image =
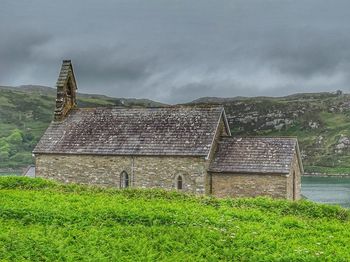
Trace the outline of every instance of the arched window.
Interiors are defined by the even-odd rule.
[[[177,188],[178,190],[182,190],[183,188],[183,179],[181,175],[180,174],[177,178],[176,184],[177,182]]]
[[[126,171],[123,171],[120,176],[120,187],[123,188],[128,188],[129,186],[129,176]]]

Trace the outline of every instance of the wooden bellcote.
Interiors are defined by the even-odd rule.
[[[60,121],[64,119],[71,109],[76,107],[76,98],[77,86],[74,74],[72,65],[71,60],[63,60],[63,61],[59,76],[56,84],[57,90],[56,106],[54,116],[54,121]]]

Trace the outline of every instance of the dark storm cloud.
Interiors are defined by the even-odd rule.
[[[0,80],[7,79],[5,80],[11,79],[15,81],[17,77],[21,77],[18,74],[29,69],[29,67],[33,66],[30,61],[36,61],[35,53],[37,48],[46,43],[50,40],[50,36],[44,33],[34,32],[29,33],[24,31],[22,32],[17,31],[15,32],[9,32],[5,37],[1,39],[0,44]]]
[[[350,78],[350,1],[305,0],[301,1],[283,0],[220,0],[183,0],[173,1],[153,0],[147,1],[135,0],[101,1],[85,0],[67,1],[22,0],[16,1],[2,0],[0,12],[0,71],[0,85],[35,84],[54,85],[61,59],[69,58],[73,60],[80,92],[100,93],[120,97],[145,97],[166,102],[183,102],[203,96],[225,96],[284,95],[297,92],[330,91],[341,89],[348,91]]]
[[[350,49],[349,44],[350,40],[350,36],[333,36],[329,34],[326,39],[322,36],[314,36],[310,37],[311,32],[301,32],[297,35],[302,38],[296,43],[292,43],[286,40],[270,43],[266,50],[263,50],[260,54],[261,61],[268,61],[272,67],[284,74],[287,74],[296,77],[309,78],[317,74],[334,74],[339,70],[349,68],[350,66]]]

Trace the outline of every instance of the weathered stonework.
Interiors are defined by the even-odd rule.
[[[237,173],[211,173],[212,186],[211,190],[212,194],[218,197],[245,197],[268,196],[275,198],[286,198],[292,200],[296,200],[300,199],[301,189],[301,175],[297,155],[295,154],[293,161],[291,170],[289,174],[263,174],[259,173],[255,174],[253,173],[249,174]],[[295,187],[293,190],[293,174],[295,174]]]
[[[203,158],[195,157],[175,157],[153,156],[149,157],[137,156],[109,156],[87,155],[70,155],[38,154],[36,157],[36,176],[55,180],[66,183],[70,182],[120,188],[120,176],[123,171],[127,171],[130,181],[128,186],[138,188],[151,188],[176,189],[176,179],[179,174],[183,177],[183,191],[200,194],[205,194],[208,187],[206,180],[207,161]]]
[[[286,184],[287,178],[285,175],[273,175],[251,174],[241,174],[219,173],[212,173],[212,195],[219,197],[249,197],[264,196],[268,196],[276,198],[286,198],[287,192]]]
[[[210,169],[209,168],[210,163],[213,161],[215,154],[215,152],[217,152],[218,143],[221,137],[230,135],[232,134],[228,134],[226,130],[223,117],[221,117],[218,127],[217,132],[214,137],[212,146],[211,151],[208,156],[206,170]],[[206,189],[205,191],[210,194],[211,194],[212,190],[211,185],[212,183],[210,175],[207,174],[206,177]]]
[[[293,160],[290,172],[288,176],[287,177],[287,199],[296,200],[302,199],[301,198],[301,174],[298,159],[297,154],[295,154]],[[295,176],[295,178],[292,177]]]
[[[56,84],[57,90],[56,105],[54,117],[55,120],[59,121],[63,120],[65,116],[69,113],[70,110],[76,107],[76,95],[77,85],[76,83],[72,65],[70,60],[64,60],[61,69],[59,77]]]

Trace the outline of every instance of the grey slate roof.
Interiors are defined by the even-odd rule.
[[[296,138],[276,137],[224,137],[219,141],[218,148],[213,161],[210,166],[209,170],[213,172],[247,173],[276,173],[285,174],[289,173],[294,154],[298,149],[297,140]]]
[[[175,106],[177,107],[153,108],[105,108],[73,109],[62,122],[52,122],[32,153],[90,154],[115,155],[172,155],[195,156],[207,156],[209,152],[220,118],[224,114],[223,107],[197,107]]]

